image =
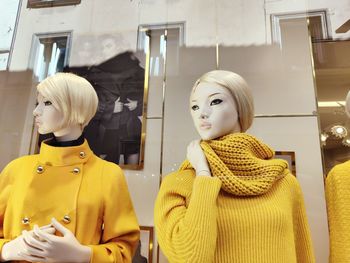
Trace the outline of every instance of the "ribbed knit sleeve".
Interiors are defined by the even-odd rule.
[[[217,199],[221,186],[221,181],[217,178],[202,176],[195,176],[192,170],[186,170],[168,175],[162,183],[155,205],[155,225],[160,246],[170,262],[175,263],[189,262],[194,263],[213,262],[216,248],[217,234]]]
[[[311,263],[315,262],[315,258],[314,253],[309,226],[306,213],[303,195],[299,184],[295,177],[290,175],[290,177],[293,181],[293,187],[295,196],[294,197],[294,207],[293,218],[295,247],[296,251],[297,263]]]
[[[330,263],[346,263],[350,262],[350,162],[336,166],[331,170],[326,179],[326,194],[328,217],[330,236]]]

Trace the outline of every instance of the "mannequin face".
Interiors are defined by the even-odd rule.
[[[197,86],[191,96],[190,105],[192,118],[197,131],[203,140],[211,140],[231,133],[240,132],[241,130],[239,122],[239,118],[235,101],[229,90],[214,83],[207,83],[203,82]]]
[[[63,122],[63,118],[64,118],[63,114],[56,109],[48,99],[44,97],[39,93],[38,92],[37,101],[38,103],[36,107],[33,112],[33,114],[35,117],[35,122],[38,127],[38,132],[41,134],[55,133],[60,131],[61,129],[61,123]]]

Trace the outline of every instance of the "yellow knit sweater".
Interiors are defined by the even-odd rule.
[[[273,160],[273,151],[253,137],[246,134],[232,134],[213,141],[209,141],[201,143],[208,161],[213,177],[197,176],[186,161],[180,170],[165,177],[160,189],[155,206],[155,223],[159,244],[170,262],[207,263],[211,262],[230,263],[304,263],[315,262],[302,194],[296,178],[288,172],[287,165],[283,160]]]
[[[336,166],[331,170],[326,179],[326,195],[327,205],[330,236],[330,263],[350,263],[350,160],[344,163]]]

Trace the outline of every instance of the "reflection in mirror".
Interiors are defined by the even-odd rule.
[[[313,48],[317,88],[318,110],[319,115],[321,132],[320,137],[324,159],[324,171],[326,175],[336,165],[344,162],[350,159],[350,122],[345,112],[345,99],[350,86],[350,65],[347,54],[350,54],[350,41],[344,41],[327,40],[323,41],[313,41]]]
[[[350,41],[343,41],[329,40],[327,41],[313,41],[313,48],[317,86],[318,102],[318,108],[320,124],[320,137],[324,160],[324,171],[327,176],[325,184],[328,217],[330,237],[330,263],[346,262],[350,262],[350,119],[347,109],[350,104],[348,93],[350,85],[350,64],[348,59],[350,52]]]
[[[68,64],[68,58],[71,35],[70,31],[65,33],[47,34],[35,34],[33,38],[30,63],[30,68],[33,69],[34,76],[36,77],[38,82],[42,81],[44,79],[48,76],[50,76],[58,72],[62,72],[64,67],[64,66]]]

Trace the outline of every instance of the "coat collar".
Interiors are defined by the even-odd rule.
[[[44,164],[55,166],[63,166],[77,164],[83,164],[94,154],[90,148],[86,139],[85,139],[83,144],[77,146],[63,147],[58,147],[52,146],[48,144],[44,141],[41,143],[41,147],[39,155],[39,161]]]

